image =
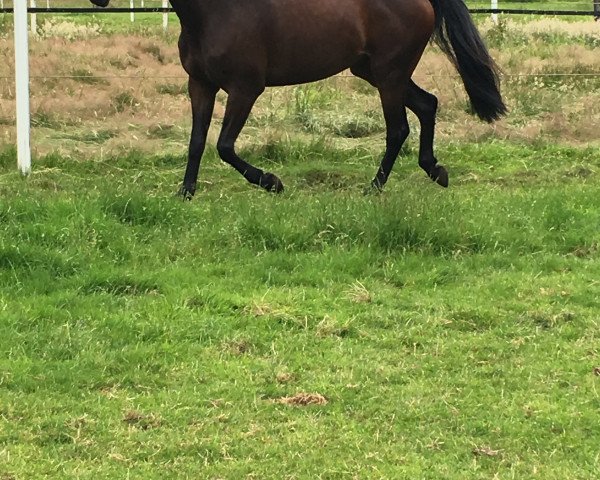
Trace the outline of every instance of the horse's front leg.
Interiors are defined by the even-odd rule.
[[[268,191],[279,193],[284,190],[284,186],[278,177],[271,173],[265,172],[253,166],[238,156],[235,150],[235,143],[247,119],[256,100],[263,91],[264,87],[257,88],[245,85],[230,89],[222,128],[218,142],[217,147],[221,159],[236,169],[249,182],[259,186]]]
[[[214,108],[215,99],[218,88],[206,82],[190,77],[189,82],[189,92],[191,100],[192,110],[192,131],[189,146],[187,166],[182,186],[180,190],[180,195],[185,199],[191,199],[195,193],[201,160],[205,148],[207,135],[210,125]]]

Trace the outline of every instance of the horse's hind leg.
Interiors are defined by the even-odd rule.
[[[217,146],[219,154],[222,160],[231,165],[251,183],[259,186],[268,191],[273,191],[278,193],[282,192],[284,188],[282,183],[277,176],[271,173],[266,173],[248,163],[238,156],[235,150],[235,143],[247,119],[256,100],[262,91],[254,92],[243,89],[230,90],[222,127]]]
[[[191,199],[195,193],[201,158],[205,148],[207,135],[211,121],[214,107],[215,99],[218,88],[207,83],[190,77],[189,82],[189,91],[192,107],[192,131],[189,145],[187,166],[180,193],[185,199]]]
[[[364,58],[351,68],[351,72],[358,77],[366,81],[378,89],[380,96],[386,124],[386,150],[379,169],[371,184],[372,188],[381,191],[387,181],[401,149],[409,134],[409,126],[405,108],[407,92],[405,81],[389,82],[377,82],[372,71],[369,59]]]
[[[409,127],[407,119],[405,105],[406,87],[402,88],[395,85],[392,87],[385,87],[379,86],[379,90],[386,124],[386,150],[380,166],[375,177],[372,182],[372,187],[380,191],[387,181],[403,144],[408,136],[409,132]]]
[[[408,89],[406,105],[409,109],[415,113],[418,118],[421,125],[419,157],[419,165],[428,175],[431,179],[444,187],[448,187],[448,174],[445,168],[437,164],[433,151],[435,120],[438,102],[435,96],[418,87],[411,79]]]
[[[406,95],[405,105],[416,114],[421,126],[419,157],[419,164],[432,180],[444,187],[448,187],[448,175],[446,169],[438,164],[433,152],[435,122],[438,103],[437,98],[419,87],[411,79],[409,83]],[[370,69],[369,63],[364,61],[351,68],[352,73],[376,87],[378,86]],[[373,184],[376,188],[381,189],[380,179],[386,179],[385,172],[391,171],[390,156],[386,150],[384,161]]]

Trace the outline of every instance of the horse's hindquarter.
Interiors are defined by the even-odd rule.
[[[429,0],[271,0],[275,22],[268,28],[272,40],[268,42],[268,83],[273,85],[312,81],[335,74],[368,58],[375,63],[390,64],[384,70],[398,64],[413,71],[433,31],[435,19],[432,6]]]

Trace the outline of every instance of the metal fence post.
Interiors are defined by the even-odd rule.
[[[498,10],[498,0],[491,0],[491,8],[496,10],[497,8]],[[498,24],[498,17],[497,13],[492,13],[491,16],[492,21],[496,24]]]

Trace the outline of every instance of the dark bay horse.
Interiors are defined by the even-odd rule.
[[[192,106],[193,122],[187,166],[180,194],[190,199],[195,193],[201,158],[204,150],[217,92],[221,89],[229,94],[217,148],[221,159],[231,165],[251,183],[270,191],[281,192],[284,186],[277,176],[254,167],[239,157],[235,150],[235,143],[255,102],[266,87],[308,83],[329,77],[347,69],[379,90],[386,125],[386,152],[371,186],[380,190],[386,182],[409,131],[406,108],[414,111],[421,125],[419,164],[431,179],[444,187],[448,186],[447,170],[438,164],[433,152],[433,145],[437,98],[417,86],[411,78],[429,40],[433,38],[454,64],[462,79],[474,112],[483,120],[491,122],[507,112],[499,91],[498,72],[462,0],[170,0],[181,24],[179,47],[181,62],[189,77],[189,90]],[[106,7],[111,0],[90,0],[96,5]]]

